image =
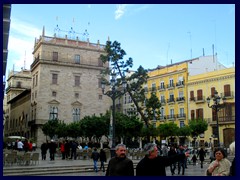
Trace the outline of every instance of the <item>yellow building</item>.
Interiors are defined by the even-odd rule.
[[[160,121],[155,121],[151,122],[157,127],[161,123],[168,122],[172,122],[176,123],[179,127],[183,127],[188,122],[187,103],[187,90],[186,86],[187,72],[188,74],[187,67],[188,66],[187,62],[179,63],[157,68],[157,69],[148,72],[148,76],[149,76],[146,87],[145,85],[146,96],[148,99],[153,91],[159,99],[161,103],[161,110]]]
[[[190,119],[202,118],[207,120],[208,124],[209,124],[208,129],[205,133],[198,137],[197,142],[199,142],[199,145],[203,145],[206,141],[212,145],[217,146],[217,119],[218,117],[219,137],[220,145],[225,145],[223,146],[228,147],[231,142],[235,140],[235,68],[226,68],[228,69],[219,70],[188,77],[188,84],[187,82],[188,90],[188,109],[188,115]],[[221,98],[220,104],[223,104],[222,98],[225,97],[226,101],[225,106],[217,113],[211,108],[209,108],[206,100],[209,96],[210,100],[209,106],[213,105],[213,100],[215,89]]]

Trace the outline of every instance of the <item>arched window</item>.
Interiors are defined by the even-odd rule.
[[[73,112],[72,116],[73,114],[73,122],[81,121],[80,120],[80,108],[73,108],[72,114]]]
[[[53,120],[54,120],[58,118],[58,107],[51,106],[50,109],[50,118],[48,119]]]

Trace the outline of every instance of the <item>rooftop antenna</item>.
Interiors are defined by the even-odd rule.
[[[25,70],[26,66],[26,49],[25,51],[24,64],[23,70]]]
[[[190,41],[190,57],[192,60],[192,43],[191,36],[191,32],[190,31],[186,33],[190,34],[189,35]]]

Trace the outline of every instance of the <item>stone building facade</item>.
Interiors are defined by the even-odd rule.
[[[63,121],[67,124],[76,121],[78,121],[87,116],[104,114],[110,108],[111,102],[110,98],[102,94],[101,83],[101,71],[110,65],[107,63],[103,64],[99,56],[104,53],[104,46],[99,43],[90,43],[89,40],[85,41],[79,41],[78,38],[74,39],[71,39],[66,36],[63,38],[45,36],[45,29],[39,38],[35,40],[33,55],[34,60],[30,67],[31,75],[31,97],[29,105],[30,113],[28,121],[28,126],[34,133],[29,138],[36,139],[38,147],[46,138],[41,129],[42,125],[48,121],[56,118]]]

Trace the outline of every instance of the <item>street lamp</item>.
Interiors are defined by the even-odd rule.
[[[214,109],[216,113],[216,120],[217,136],[217,146],[220,147],[219,132],[219,128],[218,115],[218,111],[220,111],[220,109],[224,108],[225,104],[225,102],[226,98],[224,97],[222,97],[223,104],[220,104],[221,97],[218,96],[218,92],[215,90],[213,99],[213,103],[210,107],[209,103],[210,105],[210,98],[208,97],[207,99],[208,107]]]
[[[123,91],[117,90],[116,87],[116,74],[114,71],[111,75],[111,79],[110,81],[112,89],[104,93],[105,89],[105,85],[106,85],[105,81],[102,81],[101,84],[102,88],[102,92],[105,96],[106,95],[112,99],[112,122],[110,122],[110,137],[112,137],[112,147],[111,155],[113,158],[115,150],[114,149],[116,144],[115,131],[115,101],[116,99],[124,94],[125,94],[125,92],[127,84],[125,80],[125,78],[123,75],[122,82]],[[112,127],[111,125],[112,123]]]

